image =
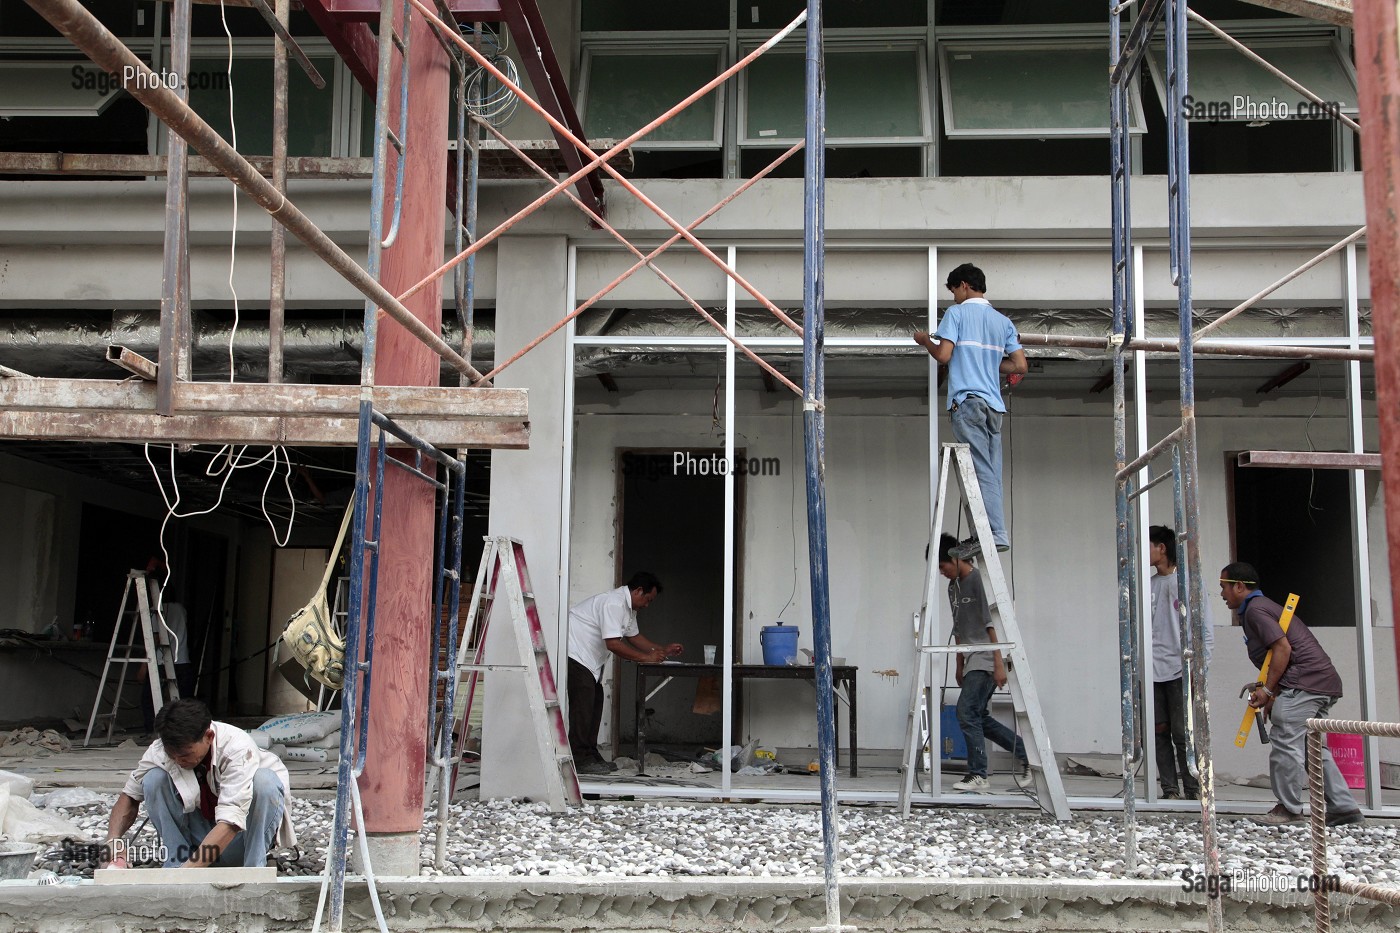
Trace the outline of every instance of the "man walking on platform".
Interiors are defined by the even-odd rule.
[[[1003,502],[1001,427],[1006,408],[1001,396],[1000,375],[1017,376],[1027,373],[1028,365],[1013,323],[985,300],[986,282],[983,271],[968,262],[950,271],[946,284],[955,302],[944,314],[934,335],[916,330],[913,339],[949,370],[947,407],[955,440],[969,445],[979,485],[997,551],[1007,551],[1011,545],[1005,524]],[[974,535],[960,544],[953,555],[958,560],[978,555],[980,547]]]

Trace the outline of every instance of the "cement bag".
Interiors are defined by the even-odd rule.
[[[35,843],[54,843],[70,838],[82,839],[86,838],[82,829],[67,820],[37,808],[27,799],[10,795],[4,817],[3,832],[10,840]]]
[[[341,723],[341,712],[337,710],[320,712],[302,713],[273,718],[250,732],[259,747],[269,749],[275,745],[303,745],[322,739],[339,731]]]
[[[7,787],[10,793],[16,796],[26,798],[31,797],[35,785],[32,779],[14,772],[0,770],[0,786]]]

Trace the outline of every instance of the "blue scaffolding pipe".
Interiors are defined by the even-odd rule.
[[[826,930],[840,930],[840,897],[838,873],[839,827],[837,815],[834,690],[831,662],[831,635],[824,466],[824,237],[825,127],[825,99],[821,0],[808,0],[806,31],[806,114],[804,191],[804,312],[803,355],[804,389],[803,408],[811,595],[813,620],[824,871],[827,915]]]

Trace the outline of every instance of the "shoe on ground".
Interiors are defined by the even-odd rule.
[[[618,771],[618,765],[613,761],[605,761],[607,760],[601,762],[605,767],[609,773]]]
[[[1305,822],[1307,818],[1301,814],[1290,811],[1281,804],[1276,804],[1271,810],[1261,815],[1250,817],[1255,822],[1264,825],[1281,825]]]
[[[1166,800],[1178,800],[1183,799],[1181,792],[1175,788],[1162,789],[1161,799]]]
[[[1356,824],[1364,822],[1364,816],[1358,808],[1357,810],[1344,811],[1335,813],[1331,812],[1328,813],[1325,821],[1327,826],[1332,827]]]
[[[969,774],[953,785],[952,790],[967,793],[991,793],[990,783],[986,776]]]
[[[578,774],[595,775],[599,775],[610,774],[616,767],[609,767],[610,763],[599,760],[578,763],[577,770]]]

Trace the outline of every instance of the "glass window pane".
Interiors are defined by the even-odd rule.
[[[969,45],[944,46],[941,57],[945,87],[945,128],[949,135],[1025,135],[1028,130],[1062,135],[1107,135],[1109,119],[1109,88],[1106,52],[1098,48],[1005,48]],[[1135,108],[1130,126],[1137,129],[1140,122]]]
[[[583,0],[581,12],[581,30],[586,31],[682,30],[727,30],[729,26],[729,5],[727,0],[693,0],[689,2],[659,3],[654,0]]]
[[[924,27],[927,20],[927,0],[881,0],[874,2],[867,0],[824,0],[822,11],[824,28]],[[807,6],[806,0],[746,0],[739,4],[738,28],[775,30],[787,25]],[[1099,19],[1105,16],[1100,8]]]
[[[292,156],[333,156],[334,99],[333,84],[336,62],[335,57],[311,57],[312,63],[327,82],[326,89],[317,90],[294,60],[289,63],[288,102],[288,154]],[[238,149],[245,154],[270,155],[272,150],[272,61],[270,57],[234,57],[232,69],[232,81],[238,133]],[[231,142],[228,61],[226,56],[192,56],[188,81],[190,106],[218,132]]]
[[[1220,104],[1212,111],[1218,119],[1234,119],[1235,97],[1244,98],[1238,119],[1253,119],[1248,104],[1270,104],[1269,112],[1279,112],[1273,104],[1287,105],[1289,114],[1296,113],[1303,98],[1301,94],[1232,47],[1193,40],[1189,52],[1188,74],[1190,95],[1195,102]],[[1355,113],[1357,109],[1357,92],[1354,82],[1329,43],[1286,43],[1247,43],[1254,52],[1326,101],[1340,103],[1342,112]],[[1152,50],[1153,77],[1160,98],[1165,100],[1165,48],[1159,45]]]
[[[925,137],[918,53],[915,49],[888,51],[826,51],[827,113],[827,139],[872,139],[891,138],[920,140]],[[802,139],[805,129],[805,60],[802,56],[769,52],[755,61],[747,69],[745,138],[749,141]],[[880,75],[878,87],[869,81],[872,74]]]
[[[593,53],[589,60],[585,130],[590,138],[624,138],[681,101],[716,76],[719,70],[717,53],[712,52],[629,55],[610,53]],[[695,102],[649,134],[639,145],[654,143],[674,143],[718,145],[715,121],[718,103],[717,90]]]

